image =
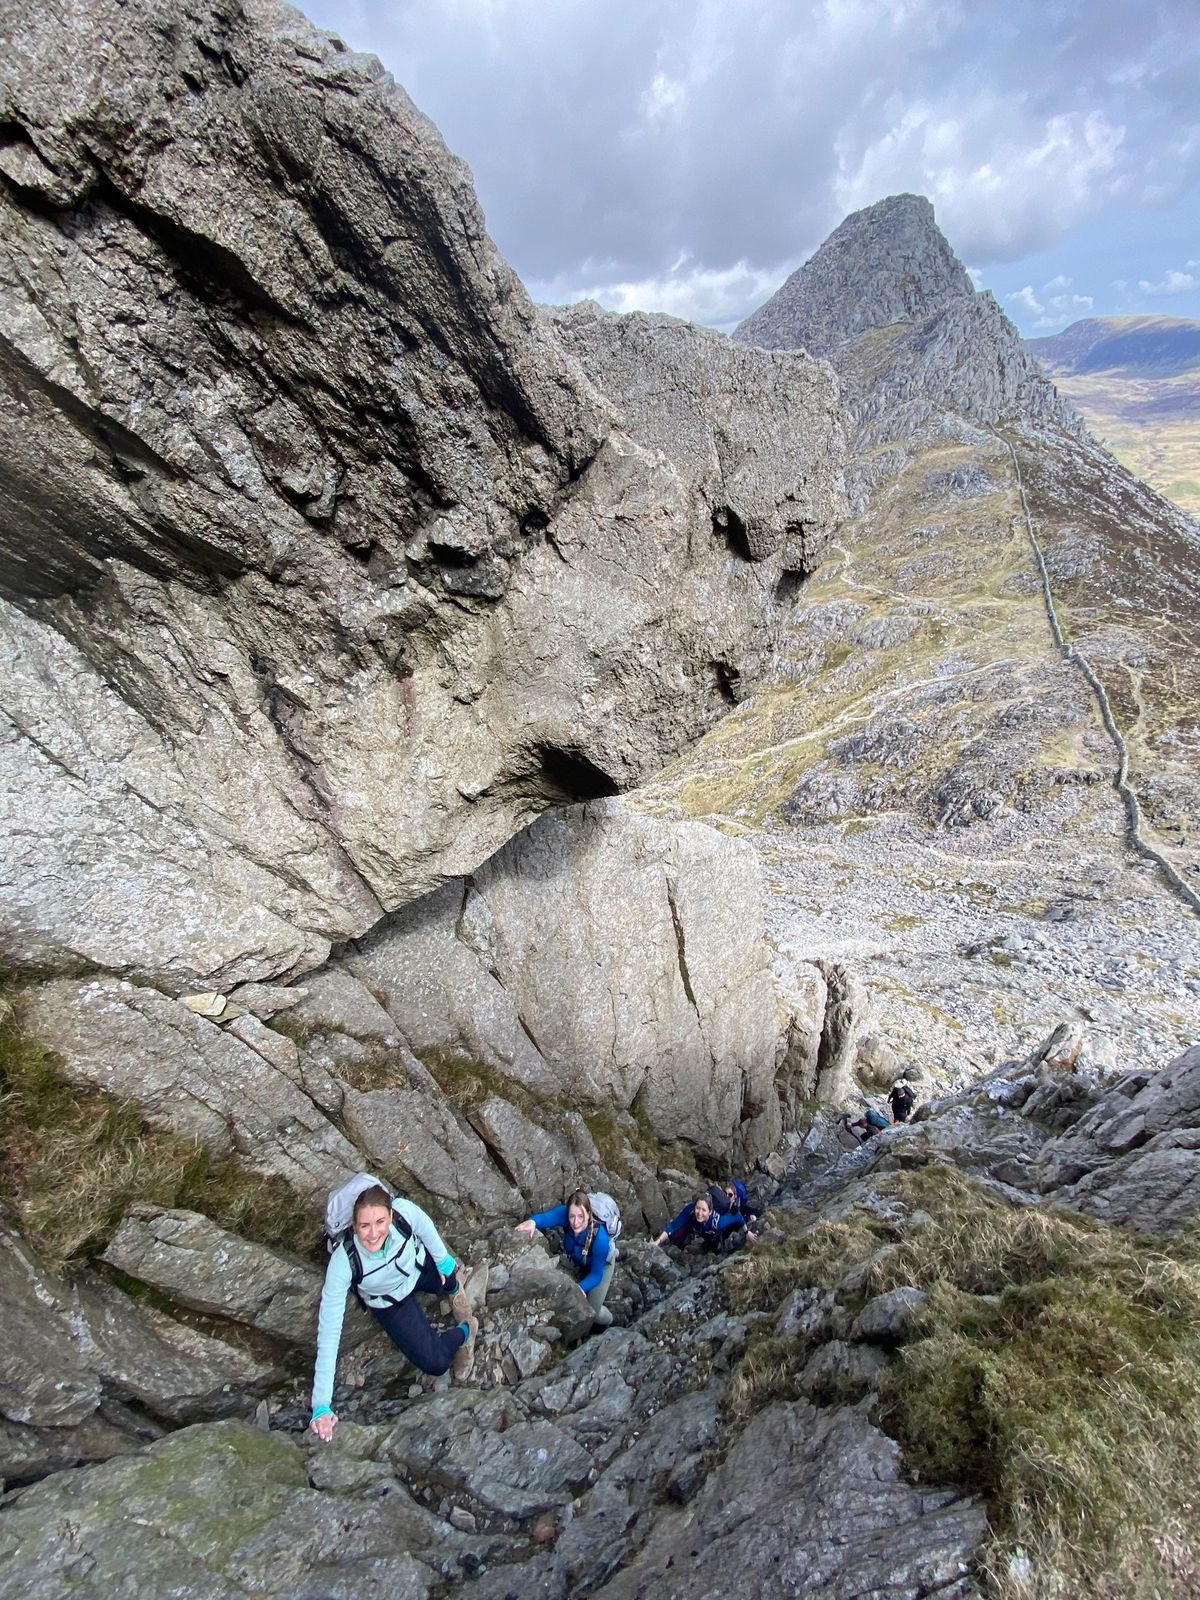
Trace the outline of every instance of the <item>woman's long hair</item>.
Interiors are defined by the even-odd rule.
[[[570,1208],[574,1206],[585,1210],[588,1218],[588,1223],[583,1252],[584,1261],[589,1257],[596,1230],[596,1222],[590,1197],[586,1191],[576,1189],[568,1198],[566,1203],[569,1212]]]

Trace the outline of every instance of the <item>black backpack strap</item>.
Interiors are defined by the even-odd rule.
[[[358,1288],[363,1274],[363,1268],[361,1258],[354,1244],[353,1228],[349,1228],[342,1234],[342,1246],[349,1262],[351,1275],[350,1287],[361,1304],[365,1303]]]

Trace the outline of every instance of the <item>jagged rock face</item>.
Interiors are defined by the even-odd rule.
[[[0,172],[4,172],[0,403],[8,419],[0,561],[5,629],[3,787],[16,819],[8,844],[7,960],[58,967],[86,964],[149,977],[170,990],[293,974],[443,879],[470,869],[547,805],[626,789],[713,723],[761,662],[779,613],[775,589],[812,564],[838,508],[839,433],[829,376],[802,360],[750,359],[718,339],[659,325],[643,354],[673,374],[698,360],[722,396],[720,468],[644,448],[618,385],[604,398],[492,249],[463,167],[387,75],[268,0],[158,1],[133,10],[109,1],[56,14],[23,3],[6,9]],[[761,448],[757,416],[762,395],[776,406],[770,448]],[[728,529],[755,530],[744,549]]]
[[[506,1084],[587,1112],[636,1109],[653,1135],[665,1143],[682,1140],[711,1162],[749,1162],[772,1147],[781,1129],[774,1077],[786,1027],[772,978],[765,933],[761,868],[749,848],[703,827],[656,822],[613,800],[542,818],[466,880],[403,910],[346,954],[343,964],[385,1004],[398,1034],[418,1055],[456,1054],[503,1090]],[[561,1181],[557,1161],[531,1153],[522,1188],[541,1204]],[[484,1106],[469,1114],[487,1144],[503,1155],[502,1133]],[[303,1023],[311,1005],[306,1000],[293,1014]]]
[[[42,1266],[20,1240],[6,1229],[0,1233],[0,1261],[5,1293],[0,1298],[0,1336],[6,1353],[0,1385],[0,1478],[34,1478],[63,1467],[132,1450],[161,1435],[168,1425],[253,1411],[256,1396],[280,1380],[281,1371],[237,1346],[197,1330],[145,1304],[139,1304],[94,1274],[82,1273],[70,1280]]]
[[[114,1094],[155,1126],[193,1138],[258,1175],[284,1179],[316,1216],[326,1193],[363,1166],[459,1216],[519,1217],[556,1202],[581,1182],[615,1192],[628,1214],[662,1221],[668,1206],[660,1181],[637,1148],[643,1133],[660,1147],[680,1142],[709,1167],[733,1168],[767,1153],[779,1137],[782,1110],[775,1084],[776,1066],[797,1031],[818,1048],[831,1027],[823,982],[782,996],[771,971],[761,870],[750,848],[709,828],[648,820],[618,800],[561,810],[539,820],[466,880],[456,880],[400,911],[295,988],[249,989],[248,998],[281,1014],[278,1028],[231,1005],[223,1021],[195,1013],[179,1000],[123,979],[59,979],[29,989],[24,1001],[25,1026],[56,1055],[69,1082]],[[803,1095],[837,1091],[816,1073],[797,1085]]]
[[[840,502],[839,452],[815,457],[805,437],[795,431],[796,414],[823,415],[822,430],[835,439],[841,428],[841,412],[822,366],[797,359],[797,351],[731,351],[727,340],[712,331],[662,315],[615,316],[587,303],[551,312],[553,328],[607,395],[618,398],[625,427],[640,444],[665,453],[686,480],[700,484],[712,509],[713,523],[736,558],[761,561],[778,555],[789,573],[810,572],[829,540],[828,508]]]
[[[1054,424],[1074,432],[1083,431],[1076,412],[1057,393],[991,294],[977,294],[967,273],[936,224],[932,205],[923,197],[906,194],[888,198],[847,218],[806,264],[796,271],[773,297],[733,332],[736,342],[773,349],[803,349],[829,358],[837,371],[859,446],[906,438],[944,409],[987,423],[1016,417],[1035,426]]]
[[[805,348],[814,354],[829,355],[842,343],[874,328],[923,319],[945,309],[950,302],[975,295],[970,278],[935,223],[933,205],[923,196],[901,193],[848,216],[809,260],[792,275],[770,299],[740,325],[733,336],[740,342],[768,348]]]
[[[1188,1050],[1159,1074],[1130,1073],[1079,1120],[1045,1148],[1040,1158],[1040,1187],[1055,1203],[1082,1210],[1103,1220],[1150,1233],[1168,1233],[1187,1225],[1200,1211],[1200,1045]]]

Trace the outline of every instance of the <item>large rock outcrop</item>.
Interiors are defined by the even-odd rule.
[[[656,822],[613,800],[545,816],[468,878],[402,910],[345,954],[343,964],[386,1006],[396,1033],[418,1056],[459,1058],[465,1073],[588,1113],[635,1110],[658,1141],[683,1141],[711,1163],[752,1160],[772,1146],[781,1128],[774,1076],[786,1029],[766,943],[761,868],[750,847],[699,825]],[[500,1142],[483,1106],[471,1117],[493,1149]],[[317,1009],[307,999],[292,1014],[302,1025]],[[534,1160],[529,1166],[556,1182],[553,1164]],[[545,1180],[522,1187],[540,1201]]]
[[[1073,407],[1058,394],[990,292],[976,293],[968,274],[936,224],[932,204],[922,196],[903,194],[887,198],[846,218],[818,251],[762,306],[733,331],[736,342],[771,349],[803,349],[829,358],[838,372],[859,445],[905,438],[945,410],[985,424],[1013,420],[1036,427],[1055,426],[1079,435],[1083,427]]]
[[[651,772],[721,715],[760,662],[793,579],[812,565],[839,510],[840,431],[831,376],[803,356],[749,358],[717,337],[660,322],[643,354],[672,383],[699,360],[720,403],[704,450],[663,455],[642,427],[643,399],[610,361],[589,381],[584,339],[571,354],[492,248],[464,169],[386,73],[270,0],[112,0],[50,12],[22,1],[5,9],[0,104],[3,231],[0,396],[9,443],[0,472],[0,582],[4,611],[2,788],[14,822],[6,842],[6,960],[57,968],[98,966],[178,989],[295,973],[445,878],[472,869],[547,805],[621,791]]]
[[[67,1080],[131,1104],[149,1124],[194,1139],[259,1176],[283,1178],[315,1215],[324,1194],[364,1166],[455,1215],[518,1217],[557,1201],[580,1182],[615,1190],[632,1215],[662,1217],[662,1187],[650,1161],[673,1145],[709,1170],[727,1170],[764,1156],[778,1139],[785,1113],[775,1075],[786,1054],[785,1090],[837,1100],[847,1086],[818,1070],[817,1052],[839,1050],[841,1014],[830,1008],[823,979],[783,987],[772,969],[761,866],[749,846],[704,826],[654,820],[615,800],[558,810],[533,824],[477,870],[404,907],[295,986],[249,987],[202,1013],[149,987],[114,978],[59,979],[31,987],[21,1003],[24,1027],[54,1053]],[[243,1013],[241,993],[269,1019]]]

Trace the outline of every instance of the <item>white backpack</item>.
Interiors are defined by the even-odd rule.
[[[602,1192],[590,1192],[588,1196],[595,1219],[604,1225],[610,1239],[614,1244],[622,1230],[622,1220],[619,1206],[612,1196]]]
[[[331,1254],[342,1242],[348,1230],[352,1227],[355,1201],[367,1189],[376,1185],[391,1194],[390,1187],[372,1174],[360,1171],[329,1195],[325,1216],[325,1230],[327,1251]]]

